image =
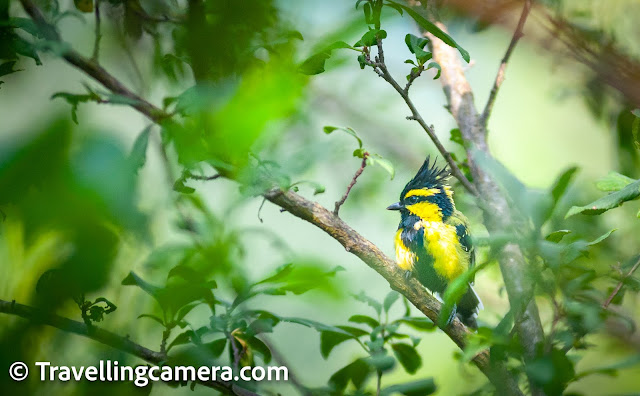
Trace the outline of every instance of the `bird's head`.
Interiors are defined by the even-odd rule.
[[[388,210],[399,210],[404,217],[412,214],[426,221],[441,221],[451,216],[455,208],[452,196],[453,192],[447,182],[450,175],[446,167],[441,168],[437,167],[436,162],[430,163],[430,157],[427,158],[412,180],[407,183],[400,196],[400,201],[387,207]]]

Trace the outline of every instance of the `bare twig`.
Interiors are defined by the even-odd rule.
[[[602,306],[606,310],[618,294],[624,285],[625,280],[632,276],[635,271],[640,267],[640,257],[637,262],[633,266],[626,275],[624,275],[609,296]]]
[[[369,155],[369,152],[364,152],[360,168],[356,172],[353,178],[348,186],[346,191],[340,200],[335,203],[335,207],[333,213],[336,216],[338,216],[340,207],[344,204],[351,190],[356,183],[358,178],[363,172],[367,164],[367,159]]]
[[[0,313],[8,314],[18,316],[26,319],[35,324],[41,324],[51,326],[66,332],[83,336],[95,341],[119,350],[144,360],[152,364],[158,365],[168,361],[169,357],[164,353],[153,351],[132,341],[127,337],[123,337],[109,331],[100,328],[94,325],[88,326],[84,323],[76,321],[12,301],[0,300]],[[202,385],[216,389],[227,394],[242,396],[257,396],[257,394],[240,387],[231,382],[216,380],[217,381],[198,382]]]
[[[100,0],[96,0],[94,5],[95,11],[95,32],[94,45],[93,54],[91,59],[98,64],[99,58],[99,53],[100,41],[102,36],[101,31],[101,27],[100,4]]]
[[[486,126],[499,90],[505,78],[505,70],[511,56],[519,40],[524,34],[523,29],[532,6],[532,0],[525,0],[521,15],[509,45],[500,64],[494,83],[487,102],[485,106],[482,115],[480,116],[480,120],[486,131]]]
[[[189,173],[188,178],[195,180],[202,181],[209,181],[217,179],[221,177],[221,175],[219,174],[208,176],[195,175],[191,173]]]
[[[462,172],[453,159],[451,155],[442,144],[436,134],[434,129],[426,123],[410,98],[408,92],[409,85],[403,89],[391,75],[388,70],[384,58],[384,53],[381,40],[378,40],[378,54],[374,61],[371,60],[368,51],[365,51],[366,62],[372,67],[376,73],[393,87],[403,99],[409,108],[412,114],[408,119],[416,121],[428,135],[440,153],[444,158],[449,166],[452,175],[459,180],[466,190],[472,194],[477,196],[478,192],[474,185],[470,183],[466,177]]]

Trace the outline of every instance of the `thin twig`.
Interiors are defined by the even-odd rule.
[[[219,174],[214,175],[210,176],[205,176],[195,175],[190,173],[188,177],[189,178],[194,180],[205,181],[209,181],[217,179],[221,177],[221,175]]]
[[[489,97],[482,114],[480,117],[480,121],[485,128],[489,118],[499,90],[505,78],[505,70],[511,56],[519,40],[524,34],[523,29],[532,6],[532,0],[525,0],[521,15],[509,45],[502,59],[491,91]]]
[[[444,158],[449,166],[452,175],[461,182],[467,191],[478,197],[478,192],[474,185],[467,179],[455,162],[450,154],[443,145],[435,133],[434,129],[426,123],[410,98],[408,94],[408,89],[403,89],[391,75],[388,70],[384,60],[384,53],[381,40],[378,40],[378,54],[373,62],[371,61],[369,53],[365,51],[366,63],[373,67],[374,71],[394,88],[403,99],[409,108],[412,114],[408,119],[417,121],[433,142],[440,153]]]
[[[382,372],[383,371],[379,370],[377,372],[377,381],[376,392],[376,396],[380,396],[381,394],[381,384]]]
[[[101,27],[100,4],[100,0],[96,0],[94,5],[95,9],[95,34],[93,54],[91,59],[98,64],[99,58],[99,53],[100,41],[102,37],[101,32]]]
[[[233,359],[233,367],[236,373],[239,369],[240,355],[240,352],[237,346],[235,336],[231,333],[227,332],[227,337],[230,343],[232,349]]]
[[[356,183],[358,178],[363,172],[367,164],[367,159],[369,155],[369,152],[364,152],[360,168],[356,172],[345,193],[340,200],[335,203],[335,207],[333,213],[336,216],[338,216],[340,207],[344,204],[351,190]]]
[[[640,267],[640,257],[638,260],[625,276],[624,275],[602,306],[605,309],[607,309],[622,288],[624,284],[625,280],[632,276],[635,271]]]
[[[94,325],[88,326],[84,323],[76,321],[33,307],[0,299],[0,313],[8,314],[18,316],[28,320],[36,324],[41,324],[51,326],[66,332],[80,335],[113,348],[137,357],[155,365],[163,364],[171,359],[166,354],[151,350],[130,340],[129,337],[124,337],[103,329]],[[199,381],[200,384],[220,391],[227,394],[242,396],[257,396],[257,394],[240,387],[231,382],[219,380],[213,381]]]

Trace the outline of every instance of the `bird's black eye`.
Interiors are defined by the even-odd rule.
[[[411,205],[415,204],[419,202],[419,197],[414,195],[415,196],[411,196],[406,199],[406,202]]]

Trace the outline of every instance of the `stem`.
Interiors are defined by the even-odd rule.
[[[502,59],[491,91],[487,102],[480,118],[480,121],[486,129],[486,126],[499,90],[504,80],[506,66],[518,42],[523,35],[523,29],[532,6],[532,0],[525,0],[525,1],[519,21],[510,43]]]
[[[379,369],[377,372],[377,388],[376,395],[379,396],[380,396],[381,392],[381,383],[382,373]]]
[[[603,303],[602,308],[607,309],[613,300],[615,298],[622,288],[626,279],[633,275],[633,274],[640,266],[640,257],[638,260],[626,275],[624,275],[605,302]]]
[[[93,54],[91,59],[98,64],[99,58],[99,53],[100,41],[102,37],[101,32],[101,27],[100,4],[100,0],[95,0],[95,38],[94,45]]]
[[[83,323],[76,321],[33,307],[0,299],[0,313],[18,316],[26,319],[36,324],[48,325],[69,333],[77,334],[144,360],[152,364],[157,365],[162,364],[170,359],[166,354],[151,350],[130,340],[129,337],[123,337],[94,325],[90,327]],[[200,384],[217,390],[226,394],[241,396],[259,396],[254,393],[238,386],[233,383],[220,380],[213,381],[199,381]]]
[[[340,207],[344,204],[351,190],[356,183],[358,178],[363,172],[367,164],[367,159],[369,155],[369,152],[364,152],[360,168],[356,172],[345,193],[341,199],[335,203],[335,207],[333,213],[337,217],[339,212]]]

